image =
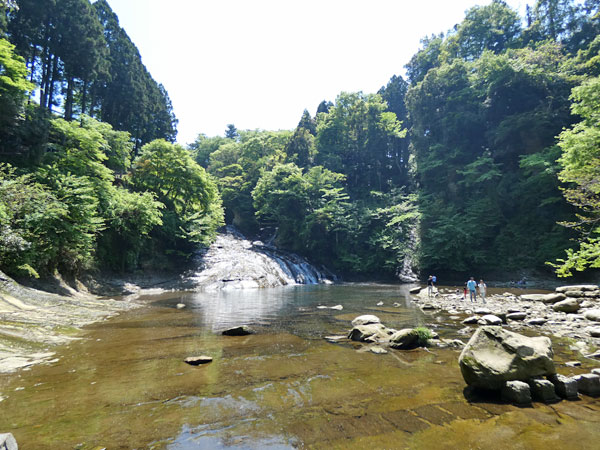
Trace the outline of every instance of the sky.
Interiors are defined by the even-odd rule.
[[[473,6],[492,3],[483,0],[170,0],[107,0],[140,52],[144,63],[155,80],[167,88],[178,120],[178,143],[192,143],[200,132],[209,136],[223,135],[226,125],[232,123],[239,129],[294,129],[306,108],[313,116],[321,100],[333,101],[341,91],[375,93],[394,75],[404,75],[404,66],[420,47],[421,37],[447,31],[463,19],[465,11]],[[527,0],[507,0],[508,4],[523,14]]]

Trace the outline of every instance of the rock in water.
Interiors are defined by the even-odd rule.
[[[372,315],[364,315],[356,317],[351,323],[354,326],[373,324],[379,324],[381,323],[380,319],[376,316]]]
[[[16,441],[14,437],[11,433],[7,433],[3,434],[0,434],[0,450],[18,450],[18,446]]]
[[[349,333],[348,338],[354,341],[369,342],[377,342],[389,339],[390,333],[392,332],[383,325],[379,323],[371,323],[371,324],[355,326]]]
[[[587,395],[594,396],[600,396],[600,376],[592,373],[588,374],[584,374],[573,377],[577,382],[579,392]]]
[[[254,333],[248,326],[244,325],[236,327],[234,327],[223,331],[221,335],[232,336],[244,336],[249,335]]]
[[[555,374],[551,341],[546,337],[528,337],[493,326],[483,326],[474,333],[459,357],[459,363],[463,377],[468,384],[481,389],[498,390],[502,388],[507,381],[520,380],[524,381],[536,377]]]
[[[520,321],[525,319],[527,315],[527,313],[523,312],[514,312],[507,314],[507,319],[513,320],[516,321]]]
[[[564,286],[558,287],[554,290],[559,293],[563,293],[569,291],[596,291],[600,289],[598,285],[575,285],[571,286]]]
[[[560,397],[568,399],[574,399],[578,398],[578,386],[577,381],[573,378],[568,377],[558,374],[556,374],[549,377],[549,379],[554,385],[555,391]]]
[[[559,400],[555,392],[554,384],[546,379],[533,379],[529,381],[530,388],[532,395],[532,397],[537,400],[546,403],[550,403],[555,402]]]
[[[578,301],[573,298],[568,298],[558,302],[553,305],[553,310],[557,312],[574,313],[578,311],[580,307]]]
[[[182,303],[178,303],[176,306],[177,309],[182,309],[186,308],[186,305]]]
[[[553,293],[549,294],[528,294],[520,296],[521,300],[534,301],[540,301],[544,303],[555,303],[562,300],[566,299],[566,295],[562,293]]]
[[[479,319],[478,323],[484,325],[501,325],[502,323],[502,319],[492,314],[487,314],[485,315]]]
[[[420,287],[414,287],[416,288],[411,288],[409,291],[410,294],[418,294],[420,293],[422,288]]]
[[[195,366],[209,363],[213,361],[213,357],[207,356],[202,355],[204,356],[199,356],[189,357],[184,360],[185,363]]]
[[[416,330],[412,329],[402,329],[393,334],[390,338],[390,347],[397,349],[410,349],[415,348],[418,344],[419,336]]]
[[[512,381],[508,381],[502,389],[501,392],[501,397],[506,400],[512,403],[520,405],[531,404],[531,396],[530,387],[527,383],[517,380]]]

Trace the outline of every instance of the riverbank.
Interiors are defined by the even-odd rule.
[[[573,350],[579,350],[583,355],[600,359],[600,316],[595,313],[600,307],[600,289],[596,285],[594,290],[589,284],[584,290],[579,287],[557,287],[554,293],[550,292],[521,294],[513,292],[505,292],[501,289],[489,289],[484,303],[479,294],[475,302],[471,302],[468,295],[465,300],[462,289],[443,287],[436,289],[432,296],[428,295],[427,287],[422,289],[410,297],[426,314],[433,316],[443,312],[455,323],[464,325],[463,333],[469,337],[477,326],[484,325],[502,325],[514,331],[548,335],[554,337],[571,339]]]

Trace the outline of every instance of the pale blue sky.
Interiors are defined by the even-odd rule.
[[[465,10],[475,5],[487,4],[492,1],[456,0],[215,0],[107,0],[119,17],[122,26],[139,49],[144,63],[157,81],[163,83],[169,92],[179,123],[178,141],[183,144],[191,143],[198,134],[222,135],[228,123],[233,123],[240,129],[291,129],[296,126],[305,107],[313,114],[321,100],[334,100],[340,91],[375,92],[395,74],[404,74],[404,66],[419,47],[419,40],[426,35],[446,31],[462,20]],[[526,0],[508,0],[507,3],[523,13]]]

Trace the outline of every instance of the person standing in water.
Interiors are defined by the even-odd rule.
[[[477,284],[473,277],[471,277],[469,281],[467,283],[467,288],[469,292],[471,302],[476,302],[476,290]]]
[[[431,297],[433,292],[433,277],[431,274],[428,278],[427,284],[428,290],[428,297]]]
[[[483,301],[483,303],[486,303],[485,298],[486,298],[486,294],[487,286],[483,280],[481,278],[478,285],[479,293],[479,294]]]

